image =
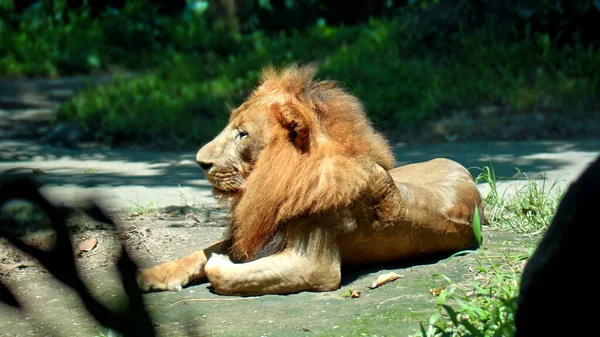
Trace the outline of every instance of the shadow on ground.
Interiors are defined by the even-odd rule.
[[[46,126],[60,104],[71,97],[77,91],[90,86],[108,83],[114,80],[117,76],[107,75],[105,76],[66,77],[58,79],[22,79],[0,80],[0,141],[19,139],[29,139],[41,137]],[[133,74],[124,74],[120,77],[131,77]]]
[[[149,187],[169,187],[184,186],[206,188],[206,184],[199,181],[204,179],[202,171],[195,163],[195,153],[198,149],[190,149],[186,152],[159,152],[118,149],[83,149],[73,150],[39,146],[33,143],[17,142],[1,142],[0,147],[0,170],[37,169],[47,173],[39,177],[46,183],[56,185],[65,185],[76,184],[84,187],[138,185]],[[533,178],[544,174],[559,178],[560,172],[567,174],[571,171],[580,172],[585,164],[600,152],[600,140],[582,140],[578,141],[493,142],[423,145],[398,145],[394,147],[398,165],[402,165],[441,157],[445,157],[456,161],[468,168],[476,177],[481,167],[492,164],[499,178],[510,178],[516,174],[517,167]]]
[[[477,253],[442,261],[440,256],[414,265],[402,265],[379,267],[345,273],[342,290],[325,293],[303,293],[285,296],[241,297],[225,297],[212,294],[205,283],[189,287],[180,292],[163,292],[147,294],[144,298],[159,336],[294,336],[383,335],[406,336],[418,330],[420,322],[425,322],[435,311],[436,299],[428,290],[444,283],[431,275],[442,273],[459,282],[467,280],[473,275],[470,269],[482,255]],[[145,264],[163,262],[201,248],[221,236],[223,228],[180,215],[170,217],[159,214],[135,216],[126,211],[133,201],[143,204],[150,200],[162,209],[192,201],[199,203],[213,202],[209,186],[195,160],[195,153],[199,147],[179,152],[92,148],[72,150],[40,146],[34,138],[0,137],[0,172],[32,173],[58,201],[70,205],[90,194],[101,197],[109,206],[107,210],[117,212],[133,257]],[[399,166],[445,156],[460,163],[477,176],[481,167],[492,164],[498,177],[512,178],[517,167],[534,179],[543,174],[549,180],[572,181],[600,152],[600,140],[567,141],[447,143],[431,145],[409,145],[397,144],[394,148]],[[9,279],[16,287],[15,295],[26,304],[23,315],[0,305],[0,336],[32,335],[85,336],[100,335],[99,329],[83,312],[75,294],[54,281],[41,269],[31,264],[21,262],[11,266]],[[115,296],[119,283],[113,264],[111,237],[106,230],[93,229],[78,234],[75,241],[98,238],[97,248],[81,256],[82,273],[94,295],[111,305],[120,302]],[[39,86],[41,93],[54,92],[54,97],[24,95],[38,92],[37,87],[13,92],[16,99],[2,102],[8,108],[25,113],[31,108],[43,109],[44,102],[60,100],[61,88],[45,87],[53,82],[44,82]],[[523,236],[490,231],[484,233],[484,247],[495,255],[523,253],[524,242],[530,243],[534,240]],[[367,288],[377,276],[388,271],[395,271],[405,277],[373,291]],[[340,298],[340,292],[349,289],[363,291],[359,299]],[[0,125],[0,130],[11,131],[14,125],[9,122]],[[0,83],[0,94],[14,90]],[[38,106],[26,106],[21,102],[37,102]],[[0,249],[0,265],[4,258]],[[484,195],[486,186],[480,186]]]

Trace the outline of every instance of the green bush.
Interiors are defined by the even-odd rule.
[[[32,75],[57,76],[61,73],[75,72],[82,71],[87,72],[100,66],[100,47],[104,41],[104,36],[97,22],[89,19],[88,13],[84,11],[78,14],[70,14],[66,20],[61,20],[61,12],[57,9],[55,13],[48,15],[43,14],[44,9],[41,5],[33,6],[20,17],[14,19],[15,23],[11,24],[9,20],[0,20],[0,73],[11,76]]]
[[[60,108],[57,121],[74,120],[97,129],[102,136],[111,135],[113,140],[142,141],[162,136],[182,143],[198,144],[210,139],[229,117],[226,105],[237,106],[254,86],[261,68],[269,64],[282,66],[292,62],[318,62],[321,68],[317,77],[335,79],[361,99],[376,127],[385,130],[422,122],[436,117],[449,110],[472,109],[487,105],[504,106],[514,112],[525,111],[541,105],[555,113],[564,108],[582,109],[590,103],[597,103],[600,74],[600,52],[592,47],[570,46],[559,48],[544,35],[527,36],[521,39],[487,29],[455,35],[448,43],[450,50],[438,50],[427,47],[416,31],[415,21],[393,19],[389,20],[371,20],[363,25],[350,27],[332,27],[320,22],[307,31],[268,35],[260,32],[244,36],[233,36],[236,42],[227,56],[220,55],[213,46],[219,41],[199,38],[193,29],[183,30],[173,27],[174,40],[190,38],[197,53],[173,49],[162,54],[161,65],[150,74],[81,92]]]
[[[66,1],[58,0],[42,4],[38,2],[18,15],[14,13],[0,23],[0,73],[13,76],[32,75],[58,76],[66,74],[110,71],[123,68],[136,71],[141,75],[111,84],[82,91],[60,107],[55,122],[74,121],[92,129],[94,138],[113,142],[164,139],[180,144],[199,144],[211,138],[227,119],[229,106],[237,106],[256,83],[260,69],[269,64],[281,66],[294,62],[316,62],[320,65],[318,77],[336,80],[362,100],[375,126],[383,130],[393,130],[421,123],[454,110],[472,111],[490,105],[500,106],[511,112],[535,110],[556,113],[566,109],[583,109],[596,106],[600,100],[600,50],[593,45],[575,41],[561,43],[551,34],[516,25],[500,28],[481,25],[462,30],[460,21],[437,37],[430,32],[438,27],[427,27],[424,12],[407,10],[390,18],[373,19],[353,26],[331,25],[322,19],[304,29],[273,32],[251,29],[245,34],[230,33],[211,23],[203,7],[191,7],[175,15],[159,15],[156,8],[145,2],[129,2],[121,9],[110,8],[93,16],[89,7],[66,11]],[[443,4],[428,0],[425,7],[434,9]],[[426,3],[418,0],[417,7]]]
[[[157,8],[144,1],[130,1],[121,9],[109,8],[95,16],[91,16],[91,7],[85,0],[81,7],[74,10],[69,8],[67,0],[56,0],[51,2],[37,2],[20,13],[4,10],[4,17],[0,22],[0,74],[8,76],[57,76],[109,71],[116,67],[137,70],[151,69],[162,64],[169,53],[176,52],[192,55],[209,51],[222,55],[236,52],[237,42],[234,36],[215,29],[208,22],[203,13],[191,10],[172,16],[158,15]]]

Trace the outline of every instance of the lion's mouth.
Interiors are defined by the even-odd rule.
[[[228,179],[211,179],[207,177],[209,182],[210,182],[214,189],[218,190],[224,193],[234,193],[238,191],[243,189],[244,179],[236,176],[233,176]]]
[[[218,201],[225,202],[230,202],[234,200],[235,199],[240,198],[242,194],[242,190],[223,190],[213,186],[212,193],[213,191],[213,195]]]
[[[245,180],[238,172],[226,172],[228,173],[206,174],[207,179],[213,186],[212,191],[215,198],[221,201],[229,201],[234,198],[241,196]]]

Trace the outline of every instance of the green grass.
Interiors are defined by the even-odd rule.
[[[521,274],[525,261],[530,258],[535,248],[525,245],[519,249],[525,253],[505,253],[500,256],[489,256],[484,247],[479,251],[478,265],[474,267],[473,279],[465,283],[457,284],[443,275],[438,275],[445,279],[448,285],[439,295],[437,305],[437,312],[431,316],[426,324],[421,323],[419,336],[428,337],[449,336],[495,336],[509,337],[515,334],[515,318]],[[486,208],[493,211],[487,215],[488,226],[520,233],[535,235],[546,231],[550,223],[563,194],[556,181],[548,188],[544,181],[538,182],[529,179],[521,170],[517,169],[517,174],[525,176],[526,180],[522,186],[517,188],[507,197],[506,191],[500,195],[498,179],[491,164],[482,168],[476,181],[489,183],[490,191],[484,201]]]
[[[539,36],[523,37],[506,33],[501,34],[486,28],[473,32],[458,34],[442,48],[427,48],[410,20],[374,19],[364,25],[351,27],[336,27],[319,24],[306,31],[272,35],[259,32],[235,38],[236,50],[223,57],[211,51],[188,53],[172,50],[162,54],[160,64],[153,70],[134,79],[124,79],[111,84],[83,91],[61,106],[55,122],[74,121],[98,131],[91,136],[97,140],[111,143],[130,142],[144,142],[160,139],[175,145],[197,146],[209,140],[225,125],[230,107],[239,105],[256,83],[260,70],[268,64],[284,66],[293,62],[318,62],[320,66],[318,77],[336,80],[363,101],[370,118],[380,130],[392,130],[418,124],[452,111],[463,110],[473,114],[482,106],[501,106],[508,113],[539,111],[559,116],[566,109],[581,111],[599,102],[597,93],[600,87],[600,50],[578,46],[559,47]]]
[[[517,168],[517,173],[511,179],[522,177],[526,178],[523,184],[516,184],[513,179],[510,186],[500,193],[499,188],[500,184],[492,165],[481,168],[481,172],[476,178],[476,182],[486,182],[490,188],[490,192],[484,200],[488,214],[486,215],[489,225],[495,227],[520,233],[537,234],[545,232],[549,226],[558,205],[564,194],[563,185],[559,179],[547,186],[546,179],[539,181],[530,179],[524,172]]]
[[[157,213],[159,210],[156,205],[154,201],[148,201],[145,206],[138,201],[129,201],[133,204],[129,211],[130,216],[138,216],[149,215]]]
[[[466,111],[474,116],[481,107],[500,106],[505,114],[535,111],[550,114],[558,122],[563,111],[571,112],[597,108],[600,103],[600,48],[578,44],[574,38],[570,44],[560,45],[547,34],[508,26],[504,29],[483,26],[439,33],[441,37],[429,37],[418,12],[407,12],[392,18],[375,18],[356,26],[334,26],[322,21],[301,30],[273,33],[254,30],[243,35],[227,33],[212,25],[202,11],[191,10],[174,17],[157,16],[156,9],[143,2],[130,2],[120,11],[110,10],[93,19],[86,10],[71,11],[64,15],[65,0],[56,0],[44,6],[35,5],[20,15],[10,12],[0,23],[0,74],[7,76],[47,76],[132,71],[139,73],[138,77],[82,91],[61,106],[54,122],[74,121],[95,131],[88,136],[94,140],[111,144],[161,142],[169,146],[197,146],[211,139],[226,122],[230,106],[237,106],[256,84],[260,70],[270,64],[281,66],[294,62],[317,62],[320,66],[319,77],[337,80],[362,100],[374,125],[384,131],[402,130],[455,111]]]
[[[517,307],[519,284],[523,263],[529,256],[524,254],[516,255],[506,255],[492,259],[484,253],[484,260],[478,260],[479,264],[476,268],[473,279],[468,285],[455,285],[449,278],[447,288],[441,291],[437,303],[438,312],[430,317],[426,325],[421,324],[420,336],[428,337],[441,336],[513,336],[515,331],[514,320]]]

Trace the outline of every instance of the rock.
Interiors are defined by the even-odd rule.
[[[0,232],[5,232],[20,236],[33,232],[49,228],[50,226],[49,220],[46,215],[38,206],[28,201],[20,199],[13,199],[6,202],[0,207]]]

